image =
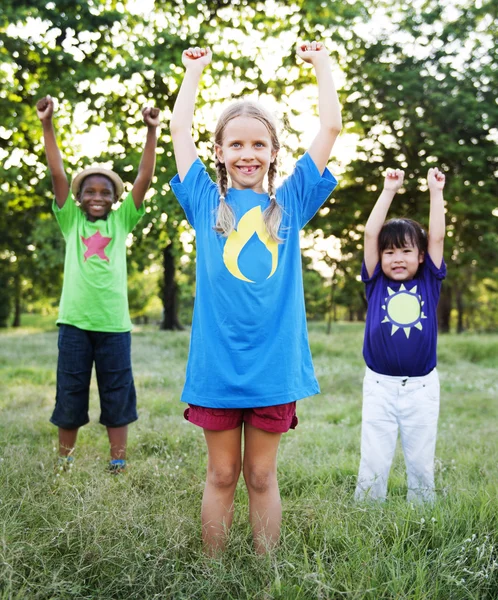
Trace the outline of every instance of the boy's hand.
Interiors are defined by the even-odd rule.
[[[191,47],[182,53],[182,60],[183,64],[187,70],[191,69],[198,70],[202,71],[211,61],[212,57],[212,53],[209,48]]]
[[[384,184],[384,190],[389,191],[396,192],[402,187],[404,179],[404,171],[400,169],[389,169],[386,174]]]
[[[145,107],[142,112],[143,119],[145,124],[149,127],[158,127],[160,123],[160,109],[153,107]]]
[[[436,167],[434,168],[430,168],[428,172],[427,179],[428,186],[430,191],[437,190],[443,190],[445,183],[445,175]]]
[[[296,53],[303,61],[311,64],[314,66],[320,62],[329,60],[329,54],[322,42],[313,41],[311,42],[299,42],[296,48]]]
[[[39,100],[36,105],[37,115],[42,122],[50,120],[52,117],[54,109],[54,104],[53,99],[48,94],[47,96]]]

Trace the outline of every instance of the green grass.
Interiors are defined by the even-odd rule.
[[[54,402],[57,332],[50,319],[32,322],[22,329],[0,332],[0,599],[151,599],[337,599],[496,600],[498,596],[498,401],[497,336],[442,335],[439,348],[442,395],[436,463],[438,500],[433,508],[407,505],[403,459],[398,448],[389,485],[389,502],[379,506],[359,506],[352,501],[359,459],[362,365],[362,324],[335,324],[329,336],[323,324],[311,323],[309,337],[323,394],[298,403],[299,428],[283,436],[279,458],[279,478],[284,510],[281,545],[274,555],[261,558],[253,553],[247,517],[247,496],[242,483],[237,490],[235,518],[226,555],[215,561],[203,557],[200,538],[200,508],[206,461],[203,432],[183,420],[183,405],[179,402],[188,350],[188,332],[162,333],[150,327],[137,327],[133,335],[133,361],[141,419],[130,427],[128,474],[113,478],[105,473],[108,450],[105,430],[98,423],[98,394],[92,382],[91,423],[80,431],[76,452],[76,466],[69,474],[54,471],[56,430],[48,421]]]

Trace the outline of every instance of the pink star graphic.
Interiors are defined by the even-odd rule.
[[[109,258],[106,256],[104,251],[106,247],[110,242],[113,238],[101,236],[103,235],[98,231],[88,238],[80,237],[87,248],[87,249],[84,255],[85,262],[90,256],[96,255],[100,257],[100,258],[109,262]]]

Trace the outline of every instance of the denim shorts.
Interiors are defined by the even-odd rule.
[[[95,363],[101,410],[100,423],[107,427],[121,427],[137,420],[136,397],[131,365],[131,332],[121,332],[117,333],[88,331],[69,325],[62,324],[59,329],[56,404],[50,421],[57,426],[66,429],[75,429],[88,423],[89,395],[90,383],[93,363]]]

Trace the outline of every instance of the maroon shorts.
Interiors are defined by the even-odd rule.
[[[298,419],[296,415],[296,402],[273,406],[241,409],[208,408],[189,404],[189,408],[185,409],[184,416],[186,420],[207,430],[222,431],[234,429],[246,422],[256,428],[272,433],[283,433],[295,428],[298,423]]]

